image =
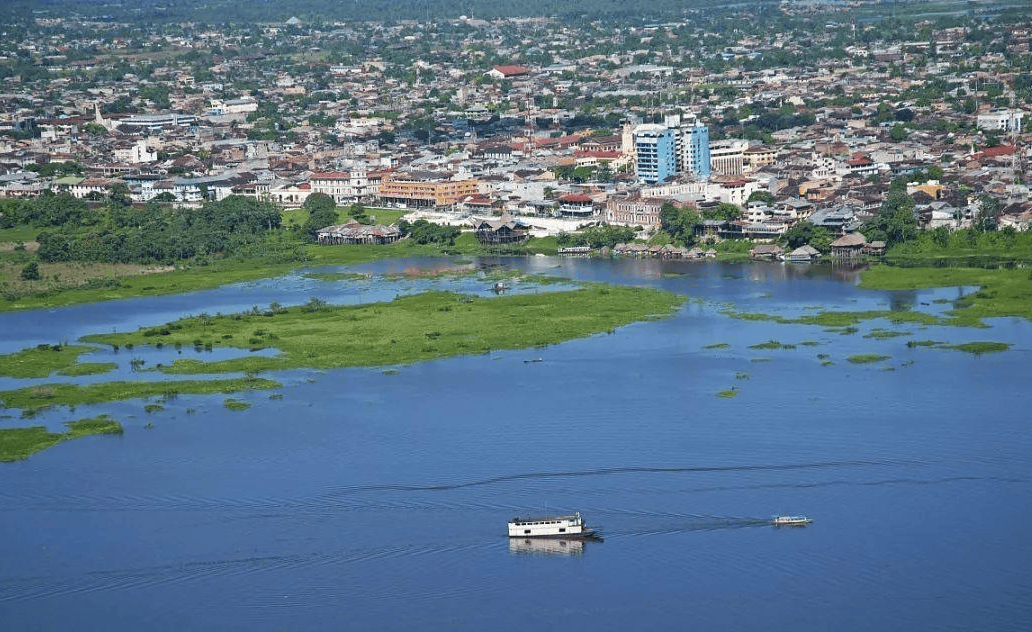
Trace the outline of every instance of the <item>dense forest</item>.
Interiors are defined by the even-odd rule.
[[[134,208],[114,195],[101,208],[92,208],[84,201],[62,194],[29,199],[0,201],[0,228],[25,225],[40,229],[37,238],[39,245],[37,256],[41,262],[83,262],[169,264],[184,260],[210,257],[245,256],[257,250],[264,254],[277,249],[270,242],[279,232],[281,217],[277,207],[248,197],[231,196],[221,201],[205,203],[201,208],[174,208],[156,203]]]

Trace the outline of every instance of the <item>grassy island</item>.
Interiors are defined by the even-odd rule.
[[[188,394],[226,394],[249,390],[279,388],[281,384],[270,380],[248,377],[237,379],[213,380],[182,380],[158,382],[113,382],[85,385],[57,383],[0,392],[0,402],[4,407],[21,409],[25,411],[35,411],[56,406],[73,406],[151,397],[171,397]]]
[[[685,300],[669,292],[630,287],[595,285],[571,291],[483,298],[447,292],[428,292],[384,302],[352,306],[329,306],[315,300],[303,306],[244,314],[190,317],[159,327],[128,333],[91,335],[85,341],[114,345],[177,344],[197,349],[231,347],[247,350],[276,349],[279,353],[273,357],[255,355],[209,363],[193,359],[179,360],[162,371],[184,374],[263,371],[302,368],[324,369],[351,366],[387,366],[461,355],[479,354],[502,349],[516,349],[543,346],[605,332],[636,321],[667,316]]]
[[[63,433],[52,433],[42,426],[6,429],[0,430],[0,462],[7,462],[25,459],[35,453],[71,439],[100,434],[123,434],[123,427],[118,423],[103,416],[65,423],[69,430]]]

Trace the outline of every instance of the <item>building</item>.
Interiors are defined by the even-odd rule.
[[[528,70],[522,66],[512,65],[500,65],[494,67],[486,73],[489,76],[498,79],[510,79],[510,78],[526,76],[528,74]]]
[[[389,244],[397,241],[402,237],[398,227],[377,225],[373,226],[363,225],[352,218],[348,223],[326,227],[318,231],[317,236],[319,245]]]
[[[707,179],[711,173],[711,154],[708,128],[700,123],[696,119],[682,120],[680,115],[667,115],[664,120],[664,126],[673,131],[675,135],[678,173],[691,173],[702,179]]]
[[[131,145],[114,149],[114,156],[116,161],[132,164],[155,162],[158,158],[158,152],[150,149],[146,140],[141,139]]]
[[[634,195],[613,195],[606,201],[605,218],[606,223],[633,226],[641,226],[647,228],[658,228],[661,223],[661,212],[664,204],[673,201],[667,198],[645,197]],[[672,202],[679,207],[693,207],[691,203]]]
[[[247,114],[258,111],[258,102],[253,97],[243,97],[245,98],[226,100],[216,99],[212,99],[210,103],[209,116],[219,116],[235,114]]]
[[[636,164],[636,171],[639,179],[643,182],[652,184],[666,181],[677,173],[677,154],[676,137],[674,131],[664,126],[651,124],[638,126],[634,133]]]
[[[743,175],[745,162],[745,152],[748,148],[748,142],[737,140],[716,141],[709,146],[710,162],[713,172],[725,175],[734,176]]]
[[[563,196],[559,198],[559,214],[564,217],[589,218],[595,214],[592,197],[588,195],[579,193],[571,193]]]
[[[370,197],[374,195],[367,173],[364,169],[357,169],[349,172],[323,172],[313,173],[309,179],[312,193],[322,193],[328,195],[338,204],[353,202]]]
[[[1025,114],[1022,110],[1014,109],[1000,109],[977,115],[977,127],[982,130],[1003,132],[1007,133],[1012,132],[1020,132]]]
[[[447,175],[424,171],[403,173],[396,172],[385,175],[379,187],[379,197],[383,203],[407,207],[422,207],[449,206],[465,198],[478,194],[479,181],[475,179],[453,180]]]

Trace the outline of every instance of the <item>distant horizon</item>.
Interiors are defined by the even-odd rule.
[[[702,0],[659,0],[638,5],[612,0],[590,0],[574,5],[562,4],[554,0],[526,0],[498,4],[487,0],[423,0],[418,2],[342,3],[329,0],[297,0],[285,3],[257,3],[240,0],[187,1],[180,3],[150,0],[130,3],[115,3],[102,0],[13,0],[0,9],[0,17],[5,23],[18,17],[90,19],[115,22],[146,23],[171,23],[194,22],[199,24],[284,23],[295,17],[304,26],[337,22],[390,22],[414,20],[421,23],[467,19],[489,20],[518,18],[585,19],[608,19],[614,22],[650,22],[684,18],[690,11],[716,11],[736,9],[755,12],[770,8],[805,4],[840,5],[846,10],[852,4],[835,0],[808,0],[804,2],[783,2],[776,0],[709,2]],[[857,9],[892,8],[891,17],[900,6],[927,7],[934,14],[957,14],[943,10],[954,5],[966,13],[988,9],[1019,8],[1023,6],[1007,0],[984,0],[973,7],[965,0],[948,0],[933,4],[911,0],[861,0]]]

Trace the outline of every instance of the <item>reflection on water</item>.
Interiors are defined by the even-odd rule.
[[[578,556],[583,554],[586,543],[584,539],[531,538],[509,538],[509,553],[514,554],[546,555],[563,556]]]

